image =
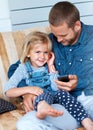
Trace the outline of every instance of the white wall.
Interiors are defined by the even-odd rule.
[[[21,30],[27,28],[41,26],[48,25],[48,16],[50,9],[52,6],[53,5],[59,1],[62,1],[60,0],[45,0],[47,1],[41,0],[0,0],[0,31],[4,31],[19,30],[19,29]],[[75,4],[78,8],[80,12],[81,18],[82,21],[87,24],[92,24],[93,26],[93,0],[67,0]]]
[[[9,11],[8,0],[0,0],[0,32],[3,31],[1,32],[6,31],[11,31],[11,27],[12,29],[11,24],[11,23]]]
[[[10,14],[11,18],[12,30],[20,30],[29,28],[34,27],[40,27],[49,25],[48,18],[49,13],[52,6],[56,3],[60,1],[64,1],[62,0],[9,0],[9,4]],[[75,4],[79,10],[80,12],[80,17],[82,21],[83,22],[87,24],[92,24],[93,26],[93,0],[67,0]]]

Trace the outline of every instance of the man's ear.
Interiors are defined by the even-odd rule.
[[[81,28],[81,22],[80,21],[76,21],[74,28],[74,29],[76,32],[80,30]]]

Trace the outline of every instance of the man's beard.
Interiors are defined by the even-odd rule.
[[[76,32],[75,31],[74,36],[71,40],[70,38],[68,45],[72,45],[76,43],[78,39],[78,32]]]

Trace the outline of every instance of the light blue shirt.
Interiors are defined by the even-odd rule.
[[[35,68],[31,66],[30,62],[26,62],[28,63],[29,63],[29,64],[32,69],[30,77],[32,75],[32,73],[34,77],[31,77],[29,79],[29,73],[27,68],[25,64],[19,64],[18,68],[16,70],[12,76],[11,77],[6,84],[6,86],[4,88],[4,92],[5,92],[12,88],[16,88],[18,86],[19,82],[23,80],[23,79],[25,80],[27,85],[34,86],[42,87],[42,89],[45,84],[47,86],[48,84],[50,88],[51,86],[51,90],[55,90],[54,91],[58,90],[57,84],[53,81],[56,79],[57,79],[58,75],[59,77],[58,73],[48,73],[48,69],[44,66],[39,68]],[[39,74],[43,74],[46,73],[45,77],[44,74],[41,78]],[[40,82],[39,80],[40,78]],[[32,82],[33,81],[35,82]]]

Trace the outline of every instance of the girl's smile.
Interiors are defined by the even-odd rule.
[[[39,44],[41,43],[34,45],[31,49],[28,55],[28,56],[30,59],[32,66],[37,68],[42,66],[47,62],[49,53],[48,50],[48,45],[43,43]]]

